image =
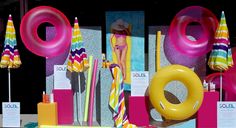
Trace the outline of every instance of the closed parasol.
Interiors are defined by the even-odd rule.
[[[69,58],[67,66],[67,68],[70,72],[74,72],[78,73],[86,71],[89,67],[88,59],[87,56],[85,48],[83,44],[83,39],[80,31],[77,17],[75,17],[74,25],[73,30],[71,45],[71,49],[69,54]],[[80,88],[81,90],[80,83],[80,75],[77,76],[79,76],[78,81],[79,79],[78,85],[79,83],[79,89],[78,87],[79,93],[79,98],[80,104],[79,102],[80,108],[79,106],[80,112],[79,116],[82,117],[82,111],[81,113],[82,108],[81,103],[81,95]],[[75,90],[76,90],[76,87],[72,86],[72,89]],[[77,97],[77,93],[75,93],[76,95],[76,99]],[[79,121],[78,117],[77,120],[78,121]],[[75,109],[78,110],[78,108]],[[77,102],[77,100],[75,101]],[[77,103],[76,104],[77,107]]]
[[[11,78],[10,69],[12,68],[16,68],[20,67],[21,63],[20,56],[17,47],[16,34],[12,18],[11,14],[10,13],[7,24],[5,37],[4,44],[3,53],[2,51],[0,66],[2,68],[8,68],[8,86],[9,102],[11,102]]]
[[[208,63],[209,67],[213,70],[222,72],[228,70],[230,66],[231,68],[233,65],[232,54],[230,46],[229,34],[226,22],[226,20],[225,16],[224,11],[222,11],[220,23],[216,31],[215,36],[215,42],[214,42],[212,51],[209,57]],[[221,73],[220,82],[220,101],[222,101],[222,75]]]

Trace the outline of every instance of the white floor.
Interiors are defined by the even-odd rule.
[[[21,114],[21,127],[24,127],[24,125],[30,122],[37,122],[37,114]],[[2,127],[2,114],[0,114],[0,127]]]
[[[37,118],[37,114],[21,114],[21,127],[25,127],[23,126],[29,123],[29,122],[33,122],[37,123],[38,122]],[[2,114],[0,114],[0,127],[2,127]],[[98,122],[94,121],[96,122],[93,122],[93,126],[99,126]],[[83,126],[86,126],[86,123],[83,122]],[[77,126],[79,124],[77,123],[73,124]]]

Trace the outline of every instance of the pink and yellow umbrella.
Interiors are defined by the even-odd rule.
[[[69,59],[67,67],[69,71],[74,72],[82,72],[87,70],[89,66],[87,56],[85,49],[83,45],[83,39],[79,28],[78,21],[77,17],[75,17],[74,27],[73,30],[73,34],[71,48],[70,52]]]
[[[85,48],[83,42],[84,44],[83,40],[79,27],[78,20],[76,16],[75,18],[74,25],[73,29],[71,45],[71,49],[69,54],[69,58],[67,66],[67,69],[71,72],[77,72],[77,73],[86,71],[89,67],[88,59],[87,56]],[[81,90],[80,83],[81,82],[78,82],[79,86],[79,92],[80,104],[79,102],[80,107],[80,111],[79,116],[82,117],[82,114],[81,109],[82,111],[81,102],[81,95],[80,88]],[[78,79],[80,80],[80,75],[78,75],[79,77]],[[75,93],[76,95],[77,98],[77,93]],[[79,108],[75,109],[78,110],[78,109]],[[79,120],[78,118],[77,121]],[[73,88],[73,86],[71,87]],[[77,89],[74,89],[75,90]],[[76,101],[77,103],[77,100]],[[77,107],[77,104],[76,105]],[[78,112],[77,113],[78,115]]]
[[[3,51],[1,56],[0,67],[3,68],[8,68],[8,77],[9,95],[9,102],[11,102],[11,94],[10,77],[10,69],[12,68],[16,68],[20,67],[21,63],[20,56],[17,47],[17,43],[16,39],[15,30],[13,22],[12,17],[13,16],[9,15],[6,31],[4,45]]]

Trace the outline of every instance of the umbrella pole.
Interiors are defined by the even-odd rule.
[[[80,77],[80,72],[78,76],[79,92],[79,120],[80,124],[82,125],[82,108],[81,101],[82,103],[81,98],[82,100],[81,95],[81,90]],[[81,122],[80,122],[80,118],[81,118]]]
[[[11,102],[11,81],[10,78],[11,80],[10,68],[8,68],[8,92],[9,102]]]
[[[220,101],[222,101],[222,71],[220,71]]]
[[[76,126],[78,122],[78,124],[82,125],[82,120],[80,123],[80,119],[82,116],[82,111],[81,113],[82,108],[80,107],[82,107],[81,102],[81,98],[82,100],[81,96],[81,92],[80,88],[81,90],[80,81],[80,74],[78,74],[78,79],[79,93],[78,91],[79,95],[79,107],[78,104],[78,95],[76,91],[75,94],[75,98],[76,104],[75,102],[76,106],[76,119],[77,123],[75,123],[74,121],[74,123]]]
[[[78,103],[77,92],[75,92],[75,98],[76,104],[75,102],[76,108],[75,107],[76,111],[76,121],[78,122],[74,122],[74,125],[78,125],[76,124],[79,123],[78,110]]]

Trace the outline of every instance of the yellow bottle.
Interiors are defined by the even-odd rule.
[[[106,60],[104,52],[102,55],[102,68],[106,68]]]

